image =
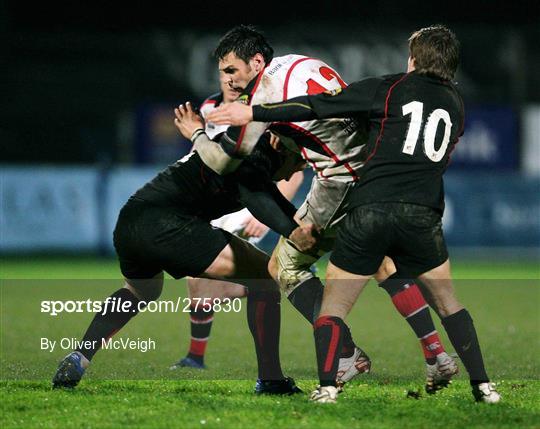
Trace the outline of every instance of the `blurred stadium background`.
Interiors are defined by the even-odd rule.
[[[324,10],[312,6],[264,4],[257,11],[248,3],[208,3],[197,5],[112,7],[98,1],[91,6],[36,4],[29,11],[23,3],[7,2],[0,6],[4,51],[0,74],[3,88],[0,100],[1,231],[0,252],[2,256],[61,253],[112,256],[111,232],[119,209],[130,194],[160,169],[189,151],[191,145],[179,136],[172,124],[172,107],[188,100],[198,103],[218,89],[216,64],[210,54],[220,35],[237,23],[254,23],[264,30],[278,55],[293,52],[319,57],[335,67],[348,82],[368,76],[402,71],[406,65],[406,38],[412,30],[433,23],[443,22],[454,29],[462,43],[462,60],[457,78],[466,103],[466,131],[455,152],[446,178],[447,202],[445,225],[448,242],[456,255],[481,257],[495,261],[517,258],[537,261],[540,253],[540,31],[538,4],[521,7],[520,2],[455,2],[443,12],[421,1],[399,2],[386,0],[371,4],[341,0]],[[302,200],[309,186],[309,176],[295,202]],[[268,248],[275,237],[269,237],[264,244]]]

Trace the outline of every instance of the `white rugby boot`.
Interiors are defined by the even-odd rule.
[[[312,392],[309,399],[313,402],[322,403],[336,403],[339,391],[337,387],[333,386],[318,386],[317,389]]]
[[[340,358],[339,361],[336,381],[340,387],[351,380],[358,375],[364,373],[368,373],[371,368],[371,362],[369,357],[363,350],[358,347],[355,347],[354,352],[351,357],[344,358]]]
[[[476,402],[481,402],[491,404],[498,403],[501,399],[500,395],[495,388],[495,384],[490,382],[484,382],[486,383],[481,383],[472,387],[472,392]]]

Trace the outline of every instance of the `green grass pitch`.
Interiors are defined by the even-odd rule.
[[[48,299],[102,299],[121,285],[116,261],[107,259],[55,257],[47,258],[3,258],[0,269],[1,297],[0,427],[92,427],[267,428],[474,428],[540,428],[540,271],[535,263],[455,261],[456,293],[474,317],[488,370],[503,396],[503,402],[495,406],[473,403],[464,369],[449,388],[433,396],[423,394],[424,366],[419,345],[408,325],[395,311],[386,294],[374,284],[368,285],[348,320],[356,340],[369,354],[373,362],[372,372],[351,382],[336,405],[310,404],[306,394],[293,397],[256,397],[252,393],[256,372],[254,351],[245,320],[245,301],[240,314],[216,313],[206,357],[207,371],[169,371],[168,366],[186,353],[189,340],[188,315],[171,313],[138,314],[116,337],[154,338],[157,349],[144,352],[124,350],[105,350],[98,353],[79,387],[72,391],[52,391],[50,381],[59,360],[66,354],[66,350],[40,351],[40,337],[81,337],[93,315],[87,313],[52,316],[40,313],[40,301]],[[306,393],[316,385],[315,356],[311,329],[285,299],[282,306],[281,358],[286,374],[294,377]],[[168,280],[161,299],[186,297],[185,283]],[[441,334],[447,350],[453,351],[446,336]],[[417,399],[407,396],[408,391],[421,393]]]

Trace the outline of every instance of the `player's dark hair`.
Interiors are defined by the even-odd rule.
[[[445,80],[449,80],[453,79],[457,69],[459,61],[459,42],[453,32],[443,25],[433,25],[414,32],[409,38],[409,51],[410,57],[415,59],[415,68],[418,73],[427,74],[431,74]]]
[[[266,64],[270,63],[273,57],[273,49],[268,43],[263,34],[250,25],[239,25],[230,30],[220,39],[219,43],[214,52],[216,59],[221,60],[227,55],[232,52],[239,58],[248,63],[250,59],[258,53],[262,54]]]

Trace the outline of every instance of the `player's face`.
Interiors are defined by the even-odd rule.
[[[249,83],[264,67],[264,61],[262,55],[257,54],[247,63],[243,60],[239,58],[233,53],[229,53],[223,58],[219,62],[220,79],[234,91],[235,91],[239,94],[246,88]]]
[[[237,99],[241,92],[242,91],[235,90],[230,87],[227,82],[228,80],[227,75],[224,73],[220,72],[220,88],[223,94],[223,97],[224,103],[229,103],[233,102]]]

